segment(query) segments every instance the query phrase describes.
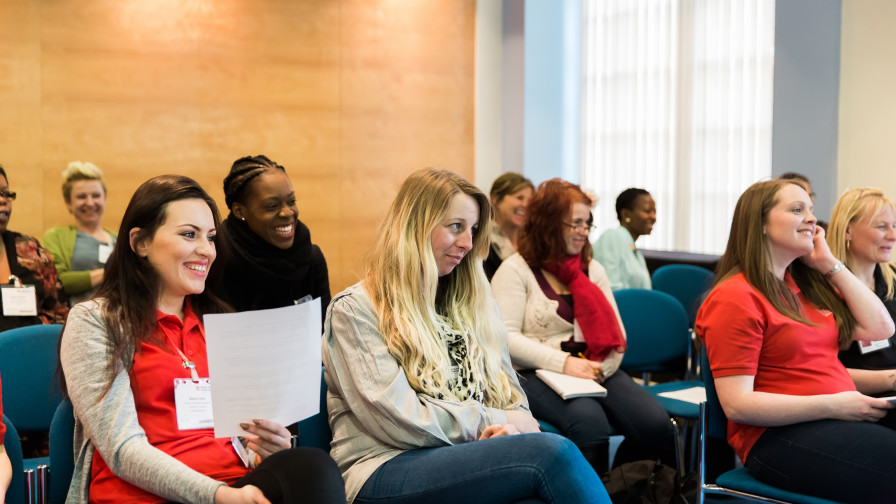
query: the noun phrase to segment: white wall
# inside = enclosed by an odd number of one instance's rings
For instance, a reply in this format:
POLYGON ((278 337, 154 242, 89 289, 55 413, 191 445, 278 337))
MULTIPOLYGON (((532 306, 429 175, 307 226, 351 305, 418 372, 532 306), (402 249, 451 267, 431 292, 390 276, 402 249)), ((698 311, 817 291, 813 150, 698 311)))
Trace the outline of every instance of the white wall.
POLYGON ((840 101, 839 118, 838 194, 850 187, 879 187, 892 198, 896 198, 896 57, 892 54, 896 46, 896 2, 889 0, 845 0, 842 4, 840 101))

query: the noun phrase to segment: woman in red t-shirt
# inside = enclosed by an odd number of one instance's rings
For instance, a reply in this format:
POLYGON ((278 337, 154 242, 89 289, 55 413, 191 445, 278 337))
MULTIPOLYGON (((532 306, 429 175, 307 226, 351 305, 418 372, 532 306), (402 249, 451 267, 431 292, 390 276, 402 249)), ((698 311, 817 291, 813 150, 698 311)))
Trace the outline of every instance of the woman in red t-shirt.
POLYGON ((727 248, 719 263, 717 281, 698 314, 697 330, 705 342, 719 399, 729 420, 728 440, 752 475, 763 482, 789 490, 846 502, 884 502, 896 495, 896 415, 888 415, 893 403, 859 393, 836 353, 854 340, 880 340, 893 334, 894 324, 880 300, 832 255, 814 216, 812 198, 798 182, 777 179, 753 184, 737 201, 727 248))
POLYGON ((215 237, 220 221, 215 203, 195 181, 183 176, 168 175, 152 178, 137 189, 124 213, 117 243, 106 265, 106 274, 96 298, 76 305, 71 311, 60 342, 60 361, 75 414, 75 467, 67 502, 111 503, 116 502, 200 502, 204 503, 345 502, 344 485, 334 461, 320 449, 290 449, 290 434, 282 425, 264 419, 242 425, 248 447, 258 455, 243 459, 230 439, 215 438, 209 414, 198 414, 192 384, 208 377, 204 329, 201 321, 204 314, 230 311, 229 307, 204 288, 216 256, 215 237))

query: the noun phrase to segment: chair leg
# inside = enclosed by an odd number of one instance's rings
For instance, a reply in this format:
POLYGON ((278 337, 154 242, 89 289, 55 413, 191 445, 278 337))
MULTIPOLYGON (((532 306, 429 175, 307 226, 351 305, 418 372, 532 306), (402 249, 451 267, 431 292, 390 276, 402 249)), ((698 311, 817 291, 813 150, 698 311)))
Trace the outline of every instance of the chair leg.
POLYGON ((48 504, 48 499, 49 469, 47 465, 38 465, 36 470, 37 476, 36 480, 35 499, 36 504, 48 504))
POLYGON ((674 439, 676 455, 676 463, 679 474, 682 478, 685 474, 683 446, 681 435, 678 424, 674 418, 670 418, 673 428, 674 439))
POLYGON ((24 504, 36 504, 36 475, 34 469, 26 469, 24 472, 24 481, 25 493, 24 504))

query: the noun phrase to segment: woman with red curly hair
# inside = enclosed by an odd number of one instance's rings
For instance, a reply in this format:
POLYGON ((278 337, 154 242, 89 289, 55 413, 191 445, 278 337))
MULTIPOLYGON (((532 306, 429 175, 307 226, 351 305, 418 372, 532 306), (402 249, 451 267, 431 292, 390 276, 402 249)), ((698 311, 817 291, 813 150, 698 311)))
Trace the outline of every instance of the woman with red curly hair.
POLYGON ((574 442, 599 474, 607 471, 610 424, 626 437, 616 456, 616 463, 645 459, 662 459, 673 462, 673 430, 667 414, 654 398, 619 368, 626 346, 625 333, 605 270, 592 256, 589 234, 592 228, 591 200, 578 186, 560 179, 553 179, 542 183, 529 204, 518 246, 518 253, 504 260, 492 281, 492 290, 500 306, 508 332, 508 341, 512 362, 523 377, 522 384, 534 416, 551 423, 574 442), (609 392, 602 398, 587 397, 564 400, 536 376, 535 369, 545 369, 579 377, 597 379, 609 392))

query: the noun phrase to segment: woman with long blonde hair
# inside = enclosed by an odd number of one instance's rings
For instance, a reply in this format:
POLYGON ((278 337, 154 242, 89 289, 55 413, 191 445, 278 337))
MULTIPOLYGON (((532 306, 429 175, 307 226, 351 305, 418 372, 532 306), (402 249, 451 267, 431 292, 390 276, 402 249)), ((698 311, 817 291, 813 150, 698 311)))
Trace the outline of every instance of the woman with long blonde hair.
POLYGON ((717 280, 698 313, 696 327, 705 344, 718 398, 728 418, 728 441, 753 477, 771 485, 840 502, 888 502, 896 493, 896 434, 891 402, 861 394, 836 354, 854 340, 882 340, 893 334, 894 324, 878 297, 832 254, 817 223, 811 198, 801 183, 778 179, 755 183, 740 197, 734 212, 728 245, 718 267, 717 280))
MULTIPOLYGON (((894 293, 896 282, 896 269, 892 257, 892 249, 896 240, 896 206, 879 188, 853 188, 844 192, 834 207, 828 229, 827 242, 833 254, 837 257, 871 290, 877 295, 887 309, 891 317, 896 317, 896 299, 894 293)), ((860 391, 867 394, 884 395, 896 395, 896 334, 887 339, 874 342, 853 342, 847 349, 840 352, 840 359, 846 367, 860 391)))
POLYGON ((403 184, 386 217, 380 235, 371 252, 364 280, 335 296, 328 310, 323 341, 323 357, 329 390, 327 401, 333 437, 331 453, 343 472, 349 500, 358 503, 465 502, 610 502, 602 485, 573 444, 558 435, 541 434, 508 359, 504 327, 483 272, 482 261, 488 253, 491 207, 487 197, 468 181, 448 171, 426 169, 413 173, 403 184))

